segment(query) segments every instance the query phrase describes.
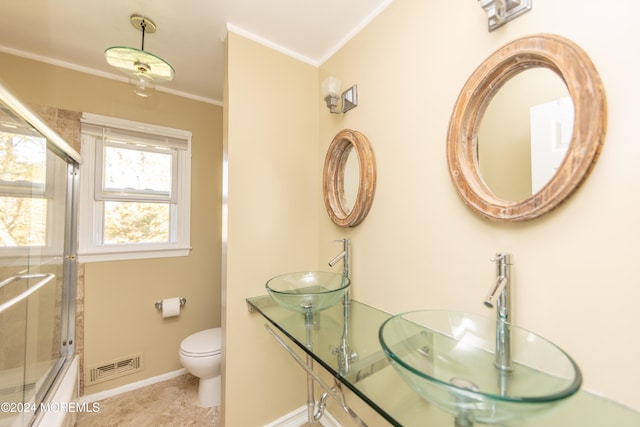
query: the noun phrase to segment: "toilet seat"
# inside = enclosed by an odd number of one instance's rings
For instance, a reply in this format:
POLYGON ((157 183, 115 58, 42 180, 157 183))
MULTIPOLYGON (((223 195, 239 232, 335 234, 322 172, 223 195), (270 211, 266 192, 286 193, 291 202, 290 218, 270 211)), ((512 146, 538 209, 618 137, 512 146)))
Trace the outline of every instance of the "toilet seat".
POLYGON ((221 328, 212 328, 195 333, 189 336, 182 341, 180 347, 180 353, 185 356, 190 357, 210 357, 221 353, 221 328))

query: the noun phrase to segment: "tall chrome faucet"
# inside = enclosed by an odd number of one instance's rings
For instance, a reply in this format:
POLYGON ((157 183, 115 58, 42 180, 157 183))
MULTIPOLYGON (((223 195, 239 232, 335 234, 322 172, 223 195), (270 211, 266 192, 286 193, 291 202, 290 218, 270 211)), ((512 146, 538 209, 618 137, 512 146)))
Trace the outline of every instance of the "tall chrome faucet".
MULTIPOLYGON (((344 317, 343 331, 340 345, 332 350, 332 353, 336 354, 339 372, 344 375, 349 371, 350 363, 358 357, 357 352, 352 348, 349 335, 350 327, 350 320, 351 294, 349 288, 345 294, 343 300, 343 319, 344 317)), ((343 262, 343 277, 350 279, 349 275, 350 269, 350 240, 347 238, 333 241, 333 243, 343 243, 343 250, 328 263, 330 267, 335 266, 341 259, 343 262)))
MULTIPOLYGON (((350 264, 350 241, 348 238, 337 240, 332 241, 335 243, 343 243, 343 250, 336 256, 332 260, 327 263, 331 267, 335 266, 340 260, 343 260, 343 276, 349 278, 350 270, 349 268, 350 264)), ((345 304, 348 304, 350 301, 350 288, 346 293, 344 299, 345 304)))
POLYGON ((511 264, 510 259, 510 255, 505 253, 499 253, 492 259, 496 264, 496 270, 497 280, 484 302, 487 307, 493 308, 497 300, 496 346, 495 367, 501 371, 508 372, 512 371, 511 362, 511 350, 509 322, 510 312, 510 279, 509 268, 511 264))

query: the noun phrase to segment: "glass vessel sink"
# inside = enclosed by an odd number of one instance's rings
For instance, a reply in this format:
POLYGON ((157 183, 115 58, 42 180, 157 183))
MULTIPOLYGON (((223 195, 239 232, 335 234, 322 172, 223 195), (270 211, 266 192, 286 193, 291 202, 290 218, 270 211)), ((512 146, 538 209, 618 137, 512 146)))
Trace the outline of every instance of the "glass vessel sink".
POLYGON ((391 317, 382 324, 379 330, 379 340, 387 357, 398 373, 422 398, 455 415, 457 427, 469 427, 475 422, 487 424, 517 425, 547 411, 578 391, 582 382, 581 372, 575 362, 562 350, 544 338, 512 324, 502 323, 502 328, 506 327, 510 336, 511 370, 501 370, 495 367, 496 331, 501 322, 482 316, 461 312, 428 310, 404 313, 391 317))
POLYGON ((290 310, 307 314, 322 311, 334 305, 342 299, 350 285, 350 279, 340 274, 331 272, 313 271, 297 272, 280 275, 268 280, 265 285, 268 293, 278 304, 290 310))

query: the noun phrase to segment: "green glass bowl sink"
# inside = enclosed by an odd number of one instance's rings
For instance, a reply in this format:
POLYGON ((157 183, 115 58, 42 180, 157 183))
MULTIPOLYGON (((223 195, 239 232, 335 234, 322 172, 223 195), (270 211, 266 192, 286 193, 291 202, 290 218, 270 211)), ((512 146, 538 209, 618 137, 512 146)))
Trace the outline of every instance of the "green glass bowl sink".
POLYGON ((305 314, 318 312, 331 307, 342 299, 350 286, 350 279, 340 274, 331 272, 313 271, 297 272, 280 275, 272 278, 266 282, 266 288, 269 295, 279 304, 287 309, 305 314))
POLYGON ((496 331, 499 321, 483 316, 453 311, 424 310, 404 313, 391 317, 382 324, 379 331, 379 341, 387 357, 398 373, 421 397, 456 416, 456 426, 472 426, 474 422, 503 425, 518 425, 548 411, 558 404, 578 391, 582 382, 582 375, 576 363, 561 349, 547 340, 529 331, 508 323, 511 346, 511 371, 501 370, 495 367, 496 331))

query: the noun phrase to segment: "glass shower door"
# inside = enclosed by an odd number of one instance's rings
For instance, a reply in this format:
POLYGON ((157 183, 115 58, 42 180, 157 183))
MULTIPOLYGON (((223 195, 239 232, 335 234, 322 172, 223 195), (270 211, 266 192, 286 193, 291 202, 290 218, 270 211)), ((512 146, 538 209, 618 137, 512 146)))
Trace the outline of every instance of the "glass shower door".
POLYGON ((67 357, 73 353, 73 328, 68 318, 73 290, 69 285, 69 247, 67 234, 71 232, 68 219, 72 194, 69 190, 75 165, 59 155, 54 146, 42 134, 4 105, 0 104, 0 403, 4 404, 0 416, 0 426, 25 426, 29 424, 67 357))

